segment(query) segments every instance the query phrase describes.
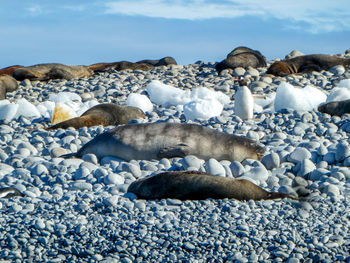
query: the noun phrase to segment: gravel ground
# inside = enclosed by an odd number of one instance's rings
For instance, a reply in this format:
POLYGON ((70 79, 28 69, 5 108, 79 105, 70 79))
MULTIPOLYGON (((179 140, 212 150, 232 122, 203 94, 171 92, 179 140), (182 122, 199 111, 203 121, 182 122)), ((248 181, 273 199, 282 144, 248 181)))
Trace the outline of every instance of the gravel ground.
MULTIPOLYGON (((254 120, 244 121, 234 115, 233 104, 225 108, 221 116, 204 121, 193 121, 221 131, 247 136, 260 142, 268 150, 262 161, 247 160, 242 163, 211 160, 206 162, 193 156, 149 161, 141 160, 127 162, 109 157, 102 158, 100 164, 92 153, 80 159, 64 159, 57 157, 65 153, 74 152, 90 139, 111 127, 100 127, 47 131, 41 128, 50 120, 44 118, 30 119, 20 117, 16 120, 0 123, 0 187, 13 186, 27 196, 0 200, 0 262, 225 262, 350 262, 350 211, 349 207, 350 177, 349 115, 334 117, 316 112, 302 112, 286 110, 276 113, 267 112, 255 114, 254 120), (241 202, 229 199, 220 200, 186 201, 171 199, 152 201, 139 200, 132 194, 126 194, 127 186, 138 178, 162 171, 173 170, 183 170, 194 167, 199 170, 230 177, 246 176, 254 179, 267 190, 294 193, 298 186, 309 187, 311 194, 307 201, 299 202, 287 199, 282 200, 241 202)), ((273 77, 265 74, 266 69, 235 69, 232 74, 226 70, 217 75, 214 63, 197 62, 193 65, 161 67, 146 72, 140 71, 111 72, 80 80, 39 82, 23 81, 17 92, 8 95, 10 102, 25 98, 34 104, 47 100, 50 94, 67 91, 79 94, 84 101, 94 98, 101 102, 112 102, 125 105, 127 96, 132 92, 144 94, 148 83, 155 79, 179 88, 188 89, 203 86, 223 92, 231 97, 237 88, 232 76, 244 76, 253 94, 266 95, 272 94, 283 80, 299 88, 310 84, 329 92, 341 79, 350 79, 350 69, 342 70, 335 68, 330 71, 297 76, 273 77)), ((154 111, 148 114, 146 119, 134 122, 185 122, 184 114, 173 107, 166 108, 154 105, 154 111)))

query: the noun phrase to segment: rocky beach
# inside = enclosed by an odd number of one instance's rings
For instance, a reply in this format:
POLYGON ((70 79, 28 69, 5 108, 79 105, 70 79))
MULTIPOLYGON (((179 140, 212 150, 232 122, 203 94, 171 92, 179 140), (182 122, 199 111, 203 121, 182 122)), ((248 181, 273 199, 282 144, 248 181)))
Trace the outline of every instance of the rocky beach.
MULTIPOLYGON (((258 142, 267 151, 261 161, 247 159, 241 163, 211 159, 205 161, 191 155, 181 158, 124 161, 113 157, 105 157, 99 161, 94 154, 87 154, 80 158, 60 158, 61 155, 75 152, 97 135, 112 128, 99 126, 45 131, 51 120, 48 115, 28 117, 24 114, 10 120, 3 119, 0 124, 0 187, 14 187, 25 195, 0 199, 0 262, 247 262, 350 262, 350 124, 349 115, 333 116, 313 110, 284 109, 282 104, 276 112, 272 103, 278 88, 286 82, 296 88, 312 87, 323 92, 325 97, 350 77, 350 67, 337 66, 327 71, 276 77, 266 73, 267 67, 225 69, 218 74, 214 62, 199 61, 193 64, 161 66, 145 71, 141 70, 109 71, 95 74, 88 78, 65 80, 33 81, 23 80, 16 91, 7 94, 7 100, 14 104, 23 98, 33 105, 45 103, 52 95, 67 92, 77 94, 83 104, 93 100, 99 103, 114 103, 125 106, 131 93, 149 96, 147 91, 151 82, 156 81, 187 91, 202 87, 225 94, 229 98, 219 116, 203 119, 189 118, 183 105, 161 105, 154 103, 144 119, 135 119, 132 123, 160 122, 195 123, 227 133, 248 137, 258 142), (171 199, 147 201, 127 192, 128 186, 137 179, 164 171, 197 170, 220 176, 248 178, 266 190, 296 195, 296 189, 303 187, 310 195, 304 200, 237 201, 233 199, 190 201, 171 199), (262 101, 255 109, 253 119, 243 120, 234 113, 235 94, 239 87, 236 78, 244 79, 255 98, 262 101)), ((308 100, 307 96, 299 95, 296 102, 308 100)), ((292 99, 284 95, 282 102, 292 99)), ((340 56, 350 57, 348 52, 340 56)), ((268 61, 267 66, 274 62, 268 61)))

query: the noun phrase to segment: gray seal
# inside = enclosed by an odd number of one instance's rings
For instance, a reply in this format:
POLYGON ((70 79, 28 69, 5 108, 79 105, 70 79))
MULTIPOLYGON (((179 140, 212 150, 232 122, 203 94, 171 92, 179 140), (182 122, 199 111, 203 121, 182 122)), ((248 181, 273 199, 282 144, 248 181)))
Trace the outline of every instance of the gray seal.
POLYGON ((139 179, 129 185, 127 192, 134 193, 139 199, 156 199, 171 198, 183 200, 201 200, 211 198, 216 199, 233 198, 239 200, 255 200, 287 198, 297 199, 296 197, 283 193, 279 193, 269 192, 249 181, 244 179, 239 179, 217 176, 195 171, 178 171, 174 172, 164 172, 150 177, 139 179))
POLYGON ((264 149, 251 139, 220 132, 210 128, 195 124, 158 122, 160 123, 149 123, 122 125, 101 134, 96 137, 84 145, 77 153, 66 155, 62 157, 82 157, 84 154, 93 153, 100 159, 106 156, 113 156, 128 161, 133 159, 140 160, 146 160, 177 157, 183 157, 187 155, 193 155, 206 160, 210 158, 214 158, 218 160, 242 161, 246 159, 255 159, 260 160, 264 154, 264 149))
POLYGON ((48 130, 61 128, 65 129, 69 127, 73 127, 76 129, 83 127, 89 127, 99 125, 105 126, 125 124, 132 120, 132 119, 143 118, 145 117, 145 113, 140 109, 136 107, 130 106, 121 106, 111 103, 106 103, 97 105, 91 108, 85 112, 79 117, 73 118, 56 124, 48 128, 48 130))

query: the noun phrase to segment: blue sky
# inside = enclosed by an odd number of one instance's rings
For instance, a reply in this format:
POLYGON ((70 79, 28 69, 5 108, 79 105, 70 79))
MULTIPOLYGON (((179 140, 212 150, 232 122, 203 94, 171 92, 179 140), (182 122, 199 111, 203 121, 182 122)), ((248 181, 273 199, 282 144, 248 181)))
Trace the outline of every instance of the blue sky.
POLYGON ((1 5, 0 14, 0 68, 16 64, 27 65, 55 62, 70 64, 90 64, 100 62, 110 62, 124 60, 133 61, 173 56, 179 64, 190 64, 199 60, 216 62, 224 59, 229 52, 237 46, 244 45, 258 50, 270 60, 277 57, 282 58, 291 51, 296 49, 308 54, 315 53, 323 53, 332 54, 341 53, 350 48, 350 4, 348 0, 296 0, 292 1, 262 0, 231 0, 217 1, 195 0, 135 0, 131 1, 73 0, 0 0, 1 5))

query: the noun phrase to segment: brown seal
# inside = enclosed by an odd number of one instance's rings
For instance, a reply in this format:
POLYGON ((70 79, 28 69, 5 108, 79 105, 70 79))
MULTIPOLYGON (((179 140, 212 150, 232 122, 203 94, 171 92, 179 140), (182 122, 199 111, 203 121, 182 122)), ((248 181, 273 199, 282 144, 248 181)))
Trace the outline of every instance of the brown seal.
POLYGON ((3 74, 4 75, 0 75, 0 100, 2 100, 6 98, 6 93, 8 92, 12 92, 18 89, 18 82, 13 77, 9 75, 3 74))
POLYGON ((233 69, 237 67, 241 67, 246 68, 250 66, 251 67, 255 68, 262 67, 266 67, 266 58, 259 51, 250 49, 250 48, 241 46, 236 48, 228 54, 226 59, 220 62, 216 65, 216 70, 220 73, 222 70, 230 68, 233 69))
POLYGON ((103 63, 98 63, 90 65, 89 68, 95 72, 102 72, 109 71, 113 69, 117 71, 128 70, 128 69, 135 70, 141 70, 145 71, 149 70, 153 68, 153 65, 152 65, 145 63, 135 63, 127 61, 119 61, 121 62, 103 63))
POLYGON ((79 117, 73 118, 56 124, 48 128, 48 130, 61 128, 65 129, 69 127, 73 127, 76 129, 83 127, 87 127, 99 125, 105 126, 125 124, 132 120, 132 119, 143 118, 145 117, 145 113, 140 109, 136 107, 128 106, 120 106, 115 104, 109 103, 96 105, 85 112, 79 117))
POLYGON ((26 196, 17 189, 13 187, 2 187, 4 188, 0 188, 0 198, 10 198, 16 196, 22 196, 20 197, 26 196))
POLYGON ((143 178, 131 183, 126 192, 134 193, 139 199, 157 199, 170 198, 184 200, 201 200, 209 198, 217 199, 232 198, 239 200, 255 200, 287 198, 298 199, 288 194, 269 192, 249 181, 244 179, 239 179, 217 176, 195 171, 177 171, 175 172, 164 172, 151 177, 143 178))
POLYGON ((177 63, 175 59, 173 58, 168 56, 158 60, 152 60, 148 59, 146 60, 142 60, 135 63, 139 63, 148 64, 155 66, 156 67, 160 66, 177 65, 177 63))
POLYGON ((75 78, 86 78, 91 76, 93 72, 92 70, 85 66, 70 66, 62 64, 54 63, 47 64, 39 64, 27 67, 17 68, 13 73, 13 77, 20 81, 25 79, 34 80, 40 80, 61 79, 65 79, 67 80, 75 78))
POLYGON ((184 123, 178 123, 158 122, 156 123, 147 123, 124 125, 118 126, 97 136, 86 144, 76 153, 65 155, 61 157, 82 157, 84 154, 93 153, 100 159, 106 156, 113 156, 125 160, 146 160, 179 157, 183 157, 187 155, 193 155, 206 160, 213 158, 219 160, 242 161, 246 159, 254 159, 261 160, 264 154, 264 149, 251 139, 221 132, 201 125, 184 123))
POLYGON ((342 116, 342 115, 347 113, 350 114, 350 100, 345 100, 343 101, 336 101, 323 104, 318 107, 318 111, 324 113, 330 114, 331 115, 342 116))
POLYGON ((285 76, 289 74, 300 73, 308 73, 313 71, 317 71, 319 72, 323 70, 328 70, 333 67, 339 65, 347 66, 350 65, 350 59, 343 58, 335 56, 330 55, 318 54, 311 54, 313 55, 298 56, 293 58, 275 62, 269 67, 266 73, 278 76, 285 76))
POLYGON ((11 66, 0 69, 0 75, 5 74, 12 76, 14 71, 18 68, 22 68, 24 66, 17 65, 13 65, 15 66, 11 66))

